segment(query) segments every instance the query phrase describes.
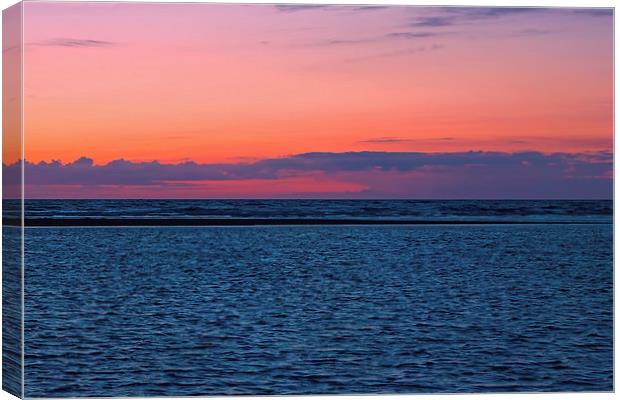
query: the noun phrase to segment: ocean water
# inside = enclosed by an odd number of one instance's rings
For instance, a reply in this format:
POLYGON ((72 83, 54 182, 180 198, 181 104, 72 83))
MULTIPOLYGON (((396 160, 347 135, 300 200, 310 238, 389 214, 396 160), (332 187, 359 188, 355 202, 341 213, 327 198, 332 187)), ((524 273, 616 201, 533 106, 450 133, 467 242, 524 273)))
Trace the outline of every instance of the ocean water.
POLYGON ((21 240, 22 232, 20 228, 12 227, 3 227, 2 238, 2 282, 3 286, 2 295, 2 386, 4 390, 17 396, 21 395, 22 347, 21 323, 22 319, 22 286, 21 240))
POLYGON ((25 200, 25 216, 30 219, 43 218, 179 218, 296 218, 318 219, 325 218, 372 219, 443 220, 448 221, 469 220, 489 220, 559 222, 567 221, 584 222, 606 222, 611 223, 613 211, 612 201, 575 200, 571 201, 543 200, 530 201, 524 200, 382 200, 25 200))
MULTIPOLYGON (((568 218, 589 224, 477 225, 175 227, 68 227, 25 228, 25 396, 36 397, 263 394, 613 391, 613 231, 610 202, 575 203, 569 206, 550 203, 516 204, 519 218, 568 218)), ((155 215, 158 205, 131 203, 97 205, 84 203, 77 207, 81 213, 155 215)), ((478 204, 478 212, 461 204, 458 212, 446 210, 442 204, 421 203, 433 212, 458 213, 483 218, 502 209, 514 208, 514 202, 478 204)), ((368 218, 360 209, 374 207, 357 202, 355 211, 315 204, 322 213, 348 213, 368 218)), ((76 206, 55 202, 55 210, 26 209, 60 218, 76 206)), ((386 210, 375 210, 375 215, 415 213, 399 203, 386 210)), ((283 204, 260 206, 258 201, 250 206, 286 216, 283 204)), ((255 215, 238 208, 229 208, 228 213, 255 215)), ((205 202, 196 206, 204 216, 209 208, 205 202)), ((303 213, 307 206, 295 205, 295 213, 303 213)))

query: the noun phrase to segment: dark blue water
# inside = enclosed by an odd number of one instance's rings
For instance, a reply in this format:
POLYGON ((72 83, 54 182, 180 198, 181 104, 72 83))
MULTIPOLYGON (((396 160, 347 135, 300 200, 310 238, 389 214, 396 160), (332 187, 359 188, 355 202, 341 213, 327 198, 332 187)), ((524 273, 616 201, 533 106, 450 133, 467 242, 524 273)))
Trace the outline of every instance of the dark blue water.
POLYGON ((96 217, 119 218, 312 218, 400 219, 423 220, 474 220, 497 219, 535 221, 569 221, 612 222, 613 205, 611 200, 594 201, 520 200, 450 200, 446 201, 426 200, 27 200, 25 204, 25 213, 27 218, 47 217, 62 218, 96 217))
POLYGON ((21 245, 22 229, 17 227, 3 227, 2 238, 2 282, 3 286, 2 297, 2 389, 20 398, 22 394, 22 356, 23 352, 22 343, 22 288, 22 270, 21 245))
MULTIPOLYGON (((613 305, 612 224, 605 223, 573 225, 413 226, 332 226, 96 228, 26 228, 25 396, 36 397, 252 394, 499 392, 528 391, 611 391, 613 387, 613 305)), ((477 202, 478 217, 514 208, 537 218, 581 218, 610 221, 611 202, 563 204, 554 203, 477 202)), ((191 203, 203 214, 211 202, 186 202, 166 212, 166 202, 120 202, 115 208, 111 202, 82 203, 78 212, 155 215, 176 211, 191 203)), ((448 215, 474 213, 471 202, 397 203, 374 214, 436 212, 448 215), (404 204, 422 204, 433 212, 406 208, 404 204)), ((337 202, 292 206, 301 215, 311 207, 323 213, 351 213, 376 208, 384 202, 356 202, 354 211, 337 202)), ((67 215, 75 203, 56 202, 48 211, 39 205, 38 214, 67 215)), ((263 201, 250 203, 250 209, 278 214, 286 206, 263 201)), ((228 213, 252 214, 237 203, 215 202, 228 213)))

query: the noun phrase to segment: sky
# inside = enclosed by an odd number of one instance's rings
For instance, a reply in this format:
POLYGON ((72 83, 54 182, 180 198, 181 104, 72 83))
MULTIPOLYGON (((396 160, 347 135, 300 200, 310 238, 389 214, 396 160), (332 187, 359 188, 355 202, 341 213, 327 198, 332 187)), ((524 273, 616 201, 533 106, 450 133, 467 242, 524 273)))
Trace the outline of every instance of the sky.
POLYGON ((209 198, 288 197, 351 198, 611 198, 612 189, 613 101, 613 15, 611 9, 469 8, 378 6, 253 5, 33 2, 24 4, 24 125, 27 197, 154 197, 209 198))

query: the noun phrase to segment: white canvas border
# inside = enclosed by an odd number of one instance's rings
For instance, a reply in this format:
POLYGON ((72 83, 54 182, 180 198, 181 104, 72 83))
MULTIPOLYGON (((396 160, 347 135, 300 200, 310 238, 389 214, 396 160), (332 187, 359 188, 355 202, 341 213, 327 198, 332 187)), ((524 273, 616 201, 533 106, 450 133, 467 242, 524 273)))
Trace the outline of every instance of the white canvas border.
MULTIPOLYGON (((368 4, 391 5, 450 6, 532 6, 541 7, 545 6, 568 7, 615 7, 615 2, 607 0, 541 0, 537 1, 527 0, 518 1, 510 0, 475 0, 471 1, 461 0, 427 0, 423 1, 413 0, 296 0, 281 1, 239 0, 230 0, 228 1, 205 1, 205 3, 228 3, 309 4, 368 4)), ((520 393, 518 394, 478 394, 454 395, 372 395, 373 398, 400 400, 429 400, 460 399, 510 400, 523 399, 573 400, 580 399, 610 399, 615 398, 615 393, 560 393, 540 394, 534 393, 528 394, 520 393)), ((311 397, 316 400, 327 400, 331 399, 346 400, 358 399, 363 396, 354 396, 343 395, 339 396, 286 396, 285 399, 298 400, 311 397)), ((618 319, 618 310, 614 291, 614 348, 616 348, 617 339, 615 326, 618 319)), ((618 358, 614 356, 614 388, 618 387, 618 358)), ((614 212, 614 255, 620 247, 615 239, 617 231, 616 216, 614 212)), ((0 7, 4 9, 16 3, 14 0, 0 0, 0 7)), ((15 397, 3 391, 0 391, 0 400, 14 399, 15 397)), ((614 185, 614 210, 618 205, 618 188, 614 185)), ((208 397, 212 399, 249 398, 251 396, 228 396, 226 397, 208 397)), ((618 281, 619 272, 614 258, 614 282, 618 281)), ((616 164, 615 155, 618 149, 614 139, 614 177, 616 170, 616 164)), ((615 131, 615 115, 618 110, 618 104, 614 101, 614 133, 615 131)), ((259 399, 272 400, 280 398, 276 396, 263 396, 259 399)), ((186 399, 188 397, 165 397, 169 400, 186 399)), ((618 32, 614 30, 614 44, 618 38, 618 32)), ((165 2, 194 2, 179 0, 169 0, 165 2)), ((614 53, 614 78, 617 71, 614 53)), ((614 79, 614 100, 617 86, 617 82, 614 79)), ((134 1, 153 2, 148 0, 132 0, 134 1)), ((0 173, 0 188, 2 184, 2 177, 0 173)), ((22 147, 24 142, 22 134, 22 147)), ((2 145, 0 141, 0 151, 2 145)))

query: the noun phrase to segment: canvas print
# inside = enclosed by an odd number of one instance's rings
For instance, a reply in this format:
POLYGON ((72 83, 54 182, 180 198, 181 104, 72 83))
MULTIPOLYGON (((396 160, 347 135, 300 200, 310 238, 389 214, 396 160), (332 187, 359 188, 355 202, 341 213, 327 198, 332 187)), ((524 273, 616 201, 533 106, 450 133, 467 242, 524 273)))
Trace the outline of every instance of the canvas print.
POLYGON ((609 392, 613 390, 613 8, 562 8, 280 4, 236 4, 24 1, 3 12, 3 389, 21 397, 66 397, 539 392, 609 392))

